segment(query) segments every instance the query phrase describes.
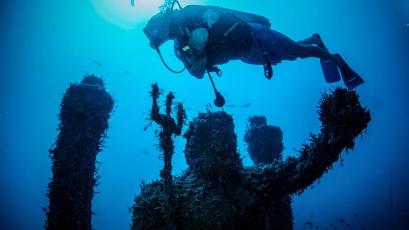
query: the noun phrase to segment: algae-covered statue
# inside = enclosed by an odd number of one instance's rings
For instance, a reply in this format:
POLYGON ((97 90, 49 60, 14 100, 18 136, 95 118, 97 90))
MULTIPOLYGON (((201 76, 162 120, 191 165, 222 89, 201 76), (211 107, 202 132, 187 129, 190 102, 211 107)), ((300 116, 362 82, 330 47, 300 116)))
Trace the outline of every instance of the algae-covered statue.
POLYGON ((267 164, 262 163, 252 167, 244 167, 237 149, 237 139, 234 129, 233 117, 224 112, 212 112, 202 113, 189 124, 189 128, 184 135, 186 139, 185 156, 189 168, 180 176, 172 178, 172 189, 166 189, 163 179, 150 184, 142 185, 141 194, 135 198, 135 203, 132 208, 132 229, 266 229, 266 211, 270 208, 273 201, 288 195, 301 192, 324 174, 339 157, 344 148, 348 150, 354 148, 354 139, 366 129, 371 118, 369 111, 362 107, 356 93, 341 89, 337 89, 330 94, 324 94, 319 105, 319 118, 322 123, 319 135, 311 135, 309 143, 304 145, 301 150, 298 158, 279 159, 267 164))

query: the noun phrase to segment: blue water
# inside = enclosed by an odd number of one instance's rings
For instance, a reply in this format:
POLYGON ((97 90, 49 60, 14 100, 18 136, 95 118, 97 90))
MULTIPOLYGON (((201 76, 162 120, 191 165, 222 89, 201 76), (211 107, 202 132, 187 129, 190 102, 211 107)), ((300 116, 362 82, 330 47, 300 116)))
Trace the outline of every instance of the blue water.
MULTIPOLYGON (((46 191, 51 174, 48 150, 55 141, 60 99, 70 82, 78 82, 85 73, 94 73, 105 78, 107 90, 114 96, 116 104, 112 116, 105 149, 98 157, 101 178, 93 204, 95 229, 129 229, 131 216, 128 210, 139 191, 140 180, 148 182, 158 178, 162 163, 155 145, 154 126, 144 133, 150 101, 148 93, 151 83, 156 82, 163 88, 175 92, 177 99, 185 104, 190 120, 214 100, 208 79, 197 80, 187 74, 175 75, 167 72, 154 51, 149 46, 141 30, 153 12, 146 12, 136 19, 122 18, 117 8, 107 7, 101 10, 96 2, 116 2, 112 0, 91 1, 87 0, 55 1, 38 0, 34 1, 1 1, 0 6, 0 147, 0 219, 0 229, 41 229, 46 221, 41 207, 47 207, 46 191)), ((357 226, 365 225, 369 229, 409 229, 408 131, 409 121, 409 0, 386 1, 378 0, 309 1, 305 0, 245 1, 230 0, 220 1, 191 1, 189 2, 217 5, 264 15, 271 20, 273 28, 296 40, 305 38, 316 32, 320 33, 330 50, 341 53, 354 69, 368 81, 357 90, 363 102, 374 114, 366 135, 358 139, 355 150, 343 155, 344 167, 339 162, 311 188, 293 198, 295 229, 302 229, 312 213, 314 222, 322 226, 334 223, 337 218, 344 218, 357 226), (351 218, 355 213, 359 213, 359 218, 351 218)), ((246 108, 226 108, 226 111, 234 115, 240 151, 246 165, 251 165, 243 139, 247 118, 255 114, 266 115, 270 124, 278 125, 284 130, 285 156, 294 156, 310 132, 318 132, 320 123, 317 119, 316 106, 321 93, 338 85, 326 85, 316 58, 283 63, 274 68, 275 75, 271 81, 265 80, 261 67, 235 62, 222 66, 224 76, 215 80, 230 105, 253 104, 246 108)), ((176 175, 186 168, 183 152, 184 140, 178 137, 173 172, 176 175)), ((181 66, 172 53, 171 44, 166 44, 162 51, 172 66, 181 66)), ((139 13, 125 0, 117 2, 125 12, 139 13)), ((135 8, 139 7, 148 1, 135 1, 135 8)))

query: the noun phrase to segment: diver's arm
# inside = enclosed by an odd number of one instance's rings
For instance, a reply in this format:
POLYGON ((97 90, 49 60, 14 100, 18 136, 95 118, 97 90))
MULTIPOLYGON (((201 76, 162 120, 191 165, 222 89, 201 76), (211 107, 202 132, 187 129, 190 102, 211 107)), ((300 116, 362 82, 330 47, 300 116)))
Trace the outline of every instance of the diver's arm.
POLYGON ((204 55, 201 57, 196 59, 192 66, 187 67, 187 69, 191 75, 199 79, 201 79, 203 78, 207 68, 207 59, 206 55, 204 55))
POLYGON ((320 106, 319 115, 322 123, 322 127, 319 135, 310 137, 310 143, 303 146, 300 158, 291 158, 286 161, 276 161, 272 163, 244 169, 244 184, 251 190, 255 192, 263 199, 269 200, 275 197, 302 191, 323 175, 339 157, 343 149, 352 149, 354 145, 354 138, 363 132, 366 128, 370 119, 370 112, 361 106, 357 94, 341 89, 337 89, 332 95, 324 95, 320 106))
POLYGON ((189 45, 192 51, 192 65, 188 67, 187 68, 190 74, 196 77, 197 78, 202 79, 206 71, 208 63, 207 62, 206 48, 209 34, 206 28, 202 27, 201 27, 194 29, 191 33, 189 40, 189 45))

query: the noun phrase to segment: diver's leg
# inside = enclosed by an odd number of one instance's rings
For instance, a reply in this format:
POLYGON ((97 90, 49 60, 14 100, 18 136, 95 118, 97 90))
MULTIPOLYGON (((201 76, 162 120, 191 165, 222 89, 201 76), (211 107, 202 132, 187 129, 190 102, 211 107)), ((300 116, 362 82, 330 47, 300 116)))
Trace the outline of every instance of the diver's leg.
POLYGON ((340 59, 335 56, 324 49, 316 46, 310 45, 305 45, 298 43, 294 43, 287 51, 288 55, 293 56, 300 58, 305 58, 312 57, 321 58, 321 59, 334 61, 338 66, 341 65, 340 60, 340 59))
POLYGON ((315 34, 314 34, 310 37, 300 41, 298 41, 296 42, 302 45, 315 45, 322 48, 326 48, 325 43, 324 45, 322 38, 321 40, 321 36, 317 33, 315 34))
POLYGON ((298 44, 305 45, 315 45, 319 46, 319 41, 317 36, 320 36, 317 34, 315 34, 310 37, 300 41, 297 41, 298 44))

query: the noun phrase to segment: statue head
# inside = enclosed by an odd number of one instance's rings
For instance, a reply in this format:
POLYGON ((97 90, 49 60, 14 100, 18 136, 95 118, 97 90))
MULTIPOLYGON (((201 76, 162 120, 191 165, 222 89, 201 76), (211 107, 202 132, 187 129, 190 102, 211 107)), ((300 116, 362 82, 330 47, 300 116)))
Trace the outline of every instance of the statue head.
POLYGON ((242 167, 242 162, 237 150, 237 138, 234 129, 233 117, 224 112, 216 112, 214 113, 202 113, 190 123, 188 131, 184 135, 187 141, 185 151, 185 157, 190 169, 196 176, 211 180, 225 178, 235 174, 236 176, 242 167))
POLYGON ((246 132, 244 140, 248 145, 248 151, 252 160, 255 164, 264 163, 272 163, 275 159, 280 160, 282 157, 283 145, 282 141, 283 137, 283 133, 279 127, 267 125, 266 117, 262 116, 255 116, 249 118, 249 123, 247 132, 246 132))
POLYGON ((84 77, 81 82, 83 84, 90 85, 102 88, 106 87, 104 85, 104 84, 103 80, 100 78, 96 76, 91 74, 92 75, 88 75, 84 76, 84 77))

